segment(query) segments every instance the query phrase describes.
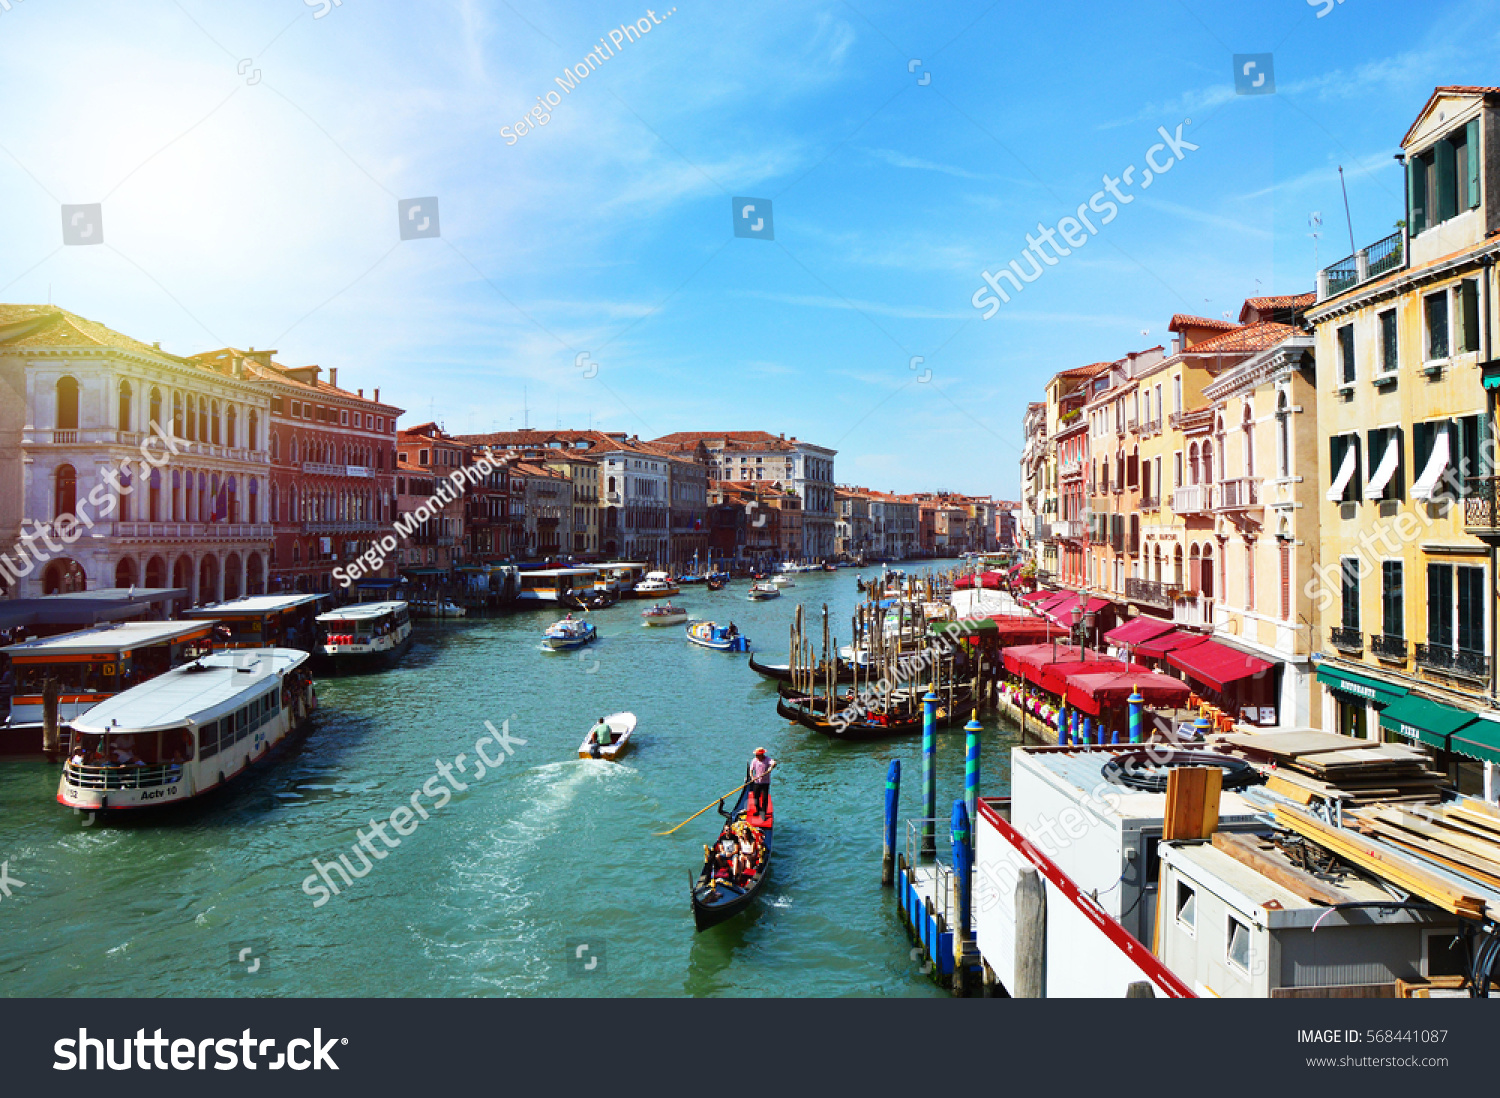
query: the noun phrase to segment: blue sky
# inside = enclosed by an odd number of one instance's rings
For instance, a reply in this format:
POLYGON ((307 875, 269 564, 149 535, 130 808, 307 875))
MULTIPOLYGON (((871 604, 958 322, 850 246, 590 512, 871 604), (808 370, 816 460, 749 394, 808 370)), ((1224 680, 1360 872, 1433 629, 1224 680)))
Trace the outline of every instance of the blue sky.
POLYGON ((1323 266, 1351 251, 1337 171, 1343 165, 1357 245, 1385 236, 1402 213, 1397 143, 1436 84, 1499 84, 1500 1, 1135 0, 1131 4, 822 2, 678 4, 564 95, 554 81, 621 25, 648 18, 645 4, 346 0, 336 7, 311 0, 11 0, 0 8, 0 301, 53 302, 183 355, 227 344, 278 348, 282 362, 339 367, 341 384, 369 389, 454 432, 590 423, 647 437, 688 429, 769 429, 836 447, 839 480, 899 491, 942 488, 1013 495, 1022 410, 1055 371, 1164 342, 1171 313, 1235 314, 1244 296, 1310 290, 1316 269, 1308 216, 1320 211, 1323 266), (1017 257, 1040 222, 1053 226, 1185 120, 1184 137, 1198 145, 1091 238, 985 321, 970 302, 981 276, 1017 257), (102 202, 104 246, 62 247, 59 204, 102 202), (731 197, 772 199, 775 241, 734 237, 731 197), (1276 94, 1235 95, 1232 55, 1272 52, 1276 94), (399 240, 397 200, 439 198, 440 238, 399 240), (501 135, 550 91, 563 96, 547 124, 510 142, 501 135))

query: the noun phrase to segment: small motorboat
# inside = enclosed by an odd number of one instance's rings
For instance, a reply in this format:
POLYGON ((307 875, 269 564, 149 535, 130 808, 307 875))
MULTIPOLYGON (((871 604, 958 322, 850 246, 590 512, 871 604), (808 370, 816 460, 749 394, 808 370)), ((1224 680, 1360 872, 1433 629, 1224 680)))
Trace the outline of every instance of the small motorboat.
POLYGON ((707 588, 711 591, 719 591, 724 589, 728 583, 727 579, 715 577, 707 580, 707 588))
POLYGON ((731 622, 725 627, 710 621, 700 621, 689 625, 686 630, 687 639, 694 644, 719 651, 744 652, 749 651, 749 639, 739 632, 738 628, 731 622))
POLYGON ((788 573, 779 573, 772 578, 770 582, 778 588, 789 587, 795 587, 796 585, 788 573))
POLYGON ((692 887, 691 897, 696 929, 701 931, 718 924, 745 909, 762 889, 769 874, 774 820, 774 809, 768 792, 761 810, 749 807, 749 791, 747 787, 742 789, 732 810, 725 812, 721 800, 719 810, 725 821, 718 840, 707 849, 703 869, 692 887), (747 866, 743 862, 737 867, 730 861, 730 855, 747 843, 751 848, 747 866))
POLYGON ((663 571, 653 571, 647 573, 643 580, 634 585, 631 593, 632 597, 640 599, 647 598, 668 597, 680 594, 680 589, 670 578, 669 574, 663 571))
POLYGON ((642 611, 643 625, 650 626, 662 626, 679 624, 687 621, 689 615, 685 609, 668 602, 664 604, 659 604, 642 611))
POLYGON ((590 733, 586 735, 578 751, 579 759, 598 758, 609 761, 614 761, 629 749, 632 734, 636 726, 637 719, 633 713, 621 712, 605 717, 604 721, 610 728, 612 741, 611 745, 601 747, 591 743, 590 733))
POLYGON ((597 637, 597 629, 590 623, 570 616, 547 627, 544 633, 544 646, 548 649, 556 651, 570 650, 580 648, 594 641, 597 637))
POLYGON ((753 601, 764 601, 780 597, 781 593, 780 588, 773 582, 759 582, 752 585, 747 598, 753 601))
POLYGON ((408 605, 411 613, 416 616, 446 618, 450 617, 461 618, 466 616, 466 609, 447 598, 439 599, 421 599, 411 600, 408 605))

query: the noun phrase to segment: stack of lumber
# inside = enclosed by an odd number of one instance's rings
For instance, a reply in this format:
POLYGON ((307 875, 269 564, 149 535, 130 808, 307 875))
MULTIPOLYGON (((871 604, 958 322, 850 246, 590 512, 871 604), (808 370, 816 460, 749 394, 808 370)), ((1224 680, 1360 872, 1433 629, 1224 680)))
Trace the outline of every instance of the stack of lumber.
POLYGON ((1399 848, 1427 858, 1453 873, 1495 890, 1500 890, 1500 809, 1481 801, 1464 800, 1438 806, 1424 807, 1380 806, 1360 809, 1349 814, 1362 833, 1378 837, 1399 848))
MULTIPOLYGON (((1419 852, 1414 844, 1389 841, 1385 836, 1335 826, 1293 807, 1278 804, 1274 811, 1276 822, 1330 851, 1351 864, 1449 912, 1470 919, 1495 918, 1500 915, 1500 878, 1495 885, 1446 867, 1429 853, 1419 852)), ((1397 807, 1392 809, 1363 810, 1353 815, 1377 818, 1386 811, 1401 813, 1415 811, 1397 807)))
POLYGON ((1438 801, 1445 776, 1428 768, 1428 756, 1422 749, 1404 744, 1390 744, 1322 732, 1307 731, 1271 733, 1237 733, 1220 737, 1217 743, 1267 771, 1269 789, 1304 805, 1317 798, 1355 807, 1377 803, 1429 803, 1438 801))

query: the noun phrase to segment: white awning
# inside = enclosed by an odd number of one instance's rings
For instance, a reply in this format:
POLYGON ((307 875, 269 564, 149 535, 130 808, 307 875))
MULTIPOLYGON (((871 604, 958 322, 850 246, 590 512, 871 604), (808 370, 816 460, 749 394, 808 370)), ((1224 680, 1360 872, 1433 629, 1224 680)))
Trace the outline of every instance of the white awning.
POLYGON ((1326 497, 1330 502, 1337 502, 1341 501, 1357 466, 1358 452, 1358 444, 1357 439, 1350 439, 1337 475, 1334 479, 1326 497))
POLYGON ((1368 500, 1374 500, 1382 497, 1398 466, 1400 454, 1399 435, 1392 435, 1388 441, 1379 463, 1365 487, 1364 498, 1368 500))
POLYGON ((1433 448, 1426 465, 1412 488, 1411 495, 1416 499, 1431 500, 1437 493, 1437 487, 1448 465, 1450 456, 1449 429, 1445 426, 1436 430, 1433 440, 1433 448))

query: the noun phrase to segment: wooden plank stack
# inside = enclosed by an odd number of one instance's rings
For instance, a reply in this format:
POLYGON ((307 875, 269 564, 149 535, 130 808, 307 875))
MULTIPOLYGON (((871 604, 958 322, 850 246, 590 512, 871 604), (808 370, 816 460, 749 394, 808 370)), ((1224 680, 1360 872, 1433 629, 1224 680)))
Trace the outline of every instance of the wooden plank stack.
POLYGON ((1374 836, 1402 849, 1429 859, 1456 875, 1472 880, 1500 892, 1500 809, 1479 800, 1463 800, 1455 803, 1429 807, 1378 806, 1361 809, 1350 813, 1362 833, 1374 836))
POLYGON ((1317 798, 1356 807, 1378 803, 1424 804, 1439 801, 1445 776, 1428 767, 1428 756, 1422 749, 1404 744, 1390 744, 1321 732, 1292 732, 1286 733, 1232 734, 1219 738, 1220 745, 1256 764, 1275 767, 1268 780, 1268 788, 1304 805, 1317 798))

